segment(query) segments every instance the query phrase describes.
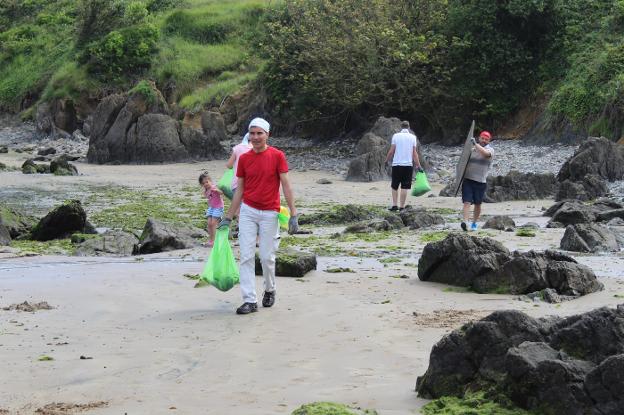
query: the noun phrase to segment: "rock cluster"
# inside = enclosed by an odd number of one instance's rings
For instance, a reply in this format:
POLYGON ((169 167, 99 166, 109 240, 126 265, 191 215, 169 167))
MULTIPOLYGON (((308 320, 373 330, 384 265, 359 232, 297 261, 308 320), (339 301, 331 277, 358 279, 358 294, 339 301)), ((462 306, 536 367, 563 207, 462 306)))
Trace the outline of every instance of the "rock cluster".
POLYGON ((62 155, 52 160, 50 164, 41 163, 37 164, 34 159, 27 159, 21 166, 22 173, 27 174, 41 174, 50 173, 61 176, 78 175, 78 170, 74 165, 69 162, 74 158, 64 155, 62 155))
POLYGON ((572 257, 553 251, 538 252, 530 251, 525 253, 511 252, 499 242, 489 238, 482 238, 463 234, 451 233, 444 240, 427 244, 418 263, 418 276, 420 280, 436 282, 469 288, 480 293, 497 293, 526 294, 552 287, 559 295, 572 296, 579 296, 602 290, 602 286, 591 269, 578 263, 572 257))
POLYGON ((431 352, 429 366, 425 374, 417 379, 416 389, 420 396, 427 398, 436 398, 444 396, 462 396, 466 391, 485 390, 504 395, 520 408, 556 415, 618 415, 624 412, 624 304, 615 309, 601 308, 586 313, 565 318, 554 317, 537 320, 517 311, 498 311, 481 320, 469 323, 447 335, 434 346, 431 352))
POLYGON ((191 248, 200 245, 202 239, 207 237, 206 231, 194 227, 183 225, 167 223, 149 217, 146 223, 139 241, 136 251, 141 254, 147 254, 174 250, 191 248))
POLYGON ((160 92, 152 84, 149 92, 137 91, 127 94, 116 94, 105 97, 99 104, 94 112, 87 158, 90 163, 150 163, 169 162, 193 159, 212 159, 224 156, 225 152, 219 141, 226 139, 225 125, 220 114, 208 112, 192 116, 188 115, 182 123, 169 116, 169 108, 160 92))

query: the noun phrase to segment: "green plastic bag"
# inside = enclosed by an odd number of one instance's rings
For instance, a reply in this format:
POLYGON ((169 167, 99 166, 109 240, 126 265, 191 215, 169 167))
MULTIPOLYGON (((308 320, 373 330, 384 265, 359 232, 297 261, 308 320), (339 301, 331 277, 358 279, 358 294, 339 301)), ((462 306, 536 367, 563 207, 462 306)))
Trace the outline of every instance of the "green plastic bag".
POLYGON ((281 228, 286 229, 288 228, 288 224, 290 217, 290 213, 288 208, 284 206, 280 206, 280 211, 277 216, 278 216, 278 221, 281 228))
POLYGON ((239 283, 239 270, 234 257, 229 241, 229 227, 224 227, 217 230, 214 246, 206 263, 203 271, 200 276, 200 280, 204 281, 222 291, 228 291, 235 285, 239 283))
POLYGON ((426 175, 424 171, 420 171, 416 173, 414 180, 412 184, 412 188, 411 195, 414 196, 420 196, 426 193, 431 190, 431 188, 428 182, 426 175))
POLYGON ((233 196, 233 192, 231 188, 232 181, 234 176, 234 172, 232 168, 227 169, 219 181, 217 186, 223 193, 228 199, 232 200, 233 196))

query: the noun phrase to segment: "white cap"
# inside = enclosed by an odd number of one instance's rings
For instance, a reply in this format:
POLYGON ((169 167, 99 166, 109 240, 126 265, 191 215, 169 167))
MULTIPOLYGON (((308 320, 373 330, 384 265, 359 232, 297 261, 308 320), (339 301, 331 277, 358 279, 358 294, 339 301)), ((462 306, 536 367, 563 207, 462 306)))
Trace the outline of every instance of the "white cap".
POLYGON ((270 129, 270 125, 267 121, 262 118, 254 118, 250 123, 248 129, 248 130, 252 128, 253 127, 258 127, 262 129, 266 132, 269 133, 270 129))

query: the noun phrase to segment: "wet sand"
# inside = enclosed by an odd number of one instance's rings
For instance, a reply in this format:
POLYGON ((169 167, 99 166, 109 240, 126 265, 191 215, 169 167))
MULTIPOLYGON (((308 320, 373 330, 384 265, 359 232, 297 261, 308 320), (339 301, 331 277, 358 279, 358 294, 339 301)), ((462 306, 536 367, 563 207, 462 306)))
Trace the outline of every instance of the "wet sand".
MULTIPOLYGON (((52 402, 85 403, 104 401, 108 405, 89 409, 88 414, 152 413, 207 414, 289 414, 301 404, 320 400, 333 401, 378 410, 380 414, 414 414, 425 402, 414 393, 415 378, 426 370, 431 347, 446 333, 465 322, 499 309, 519 309, 533 316, 568 315, 624 302, 614 295, 624 295, 624 258, 619 254, 608 256, 577 256, 578 261, 591 266, 605 285, 604 291, 562 304, 528 303, 509 295, 484 295, 448 291, 444 285, 419 281, 415 269, 403 263, 381 264, 378 257, 319 257, 318 269, 300 279, 278 278, 277 305, 249 316, 236 316, 233 310, 241 303, 238 288, 222 293, 210 287, 193 289, 194 282, 182 275, 200 273, 208 251, 201 248, 132 258, 16 257, 9 254, 0 258, 0 309, 13 303, 47 301, 54 309, 30 313, 0 310, 0 354, 4 363, 0 381, 0 409, 25 414, 52 402), (327 267, 349 266, 355 273, 325 273, 327 267), (37 360, 48 355, 52 361, 37 360), (409 278, 394 278, 398 273, 409 278)), ((39 189, 63 192, 82 186, 112 184, 151 189, 194 184, 201 170, 221 171, 224 161, 158 166, 94 166, 77 163, 81 177, 27 176, 18 172, 0 173, 4 189, 39 189)), ((323 202, 388 205, 389 183, 349 183, 327 172, 292 172, 295 193, 305 207, 323 202), (315 184, 320 177, 333 181, 330 185, 315 184)), ((554 202, 548 200, 484 205, 484 214, 509 214, 520 224, 531 221, 544 224, 541 210, 554 202)), ((510 249, 543 249, 557 247, 564 229, 540 229, 536 238, 522 238, 506 232, 491 232, 510 249)), ((423 230, 399 233, 386 244, 400 244, 405 261, 416 263, 424 244, 418 239, 423 230)), ((460 210, 458 198, 411 198, 409 204, 460 210)), ((457 221, 446 226, 459 229, 457 221)), ((436 195, 442 185, 434 185, 436 195)))

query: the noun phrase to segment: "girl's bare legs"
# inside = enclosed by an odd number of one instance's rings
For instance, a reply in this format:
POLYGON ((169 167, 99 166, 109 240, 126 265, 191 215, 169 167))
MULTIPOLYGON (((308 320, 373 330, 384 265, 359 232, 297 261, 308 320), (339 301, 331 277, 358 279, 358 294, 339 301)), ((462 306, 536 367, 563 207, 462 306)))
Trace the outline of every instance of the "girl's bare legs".
POLYGON ((209 241, 208 243, 211 247, 214 243, 216 232, 216 228, 218 224, 218 218, 210 217, 208 220, 208 225, 209 241))

